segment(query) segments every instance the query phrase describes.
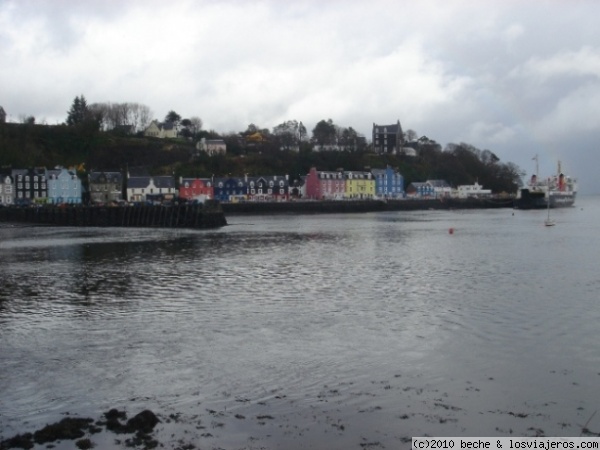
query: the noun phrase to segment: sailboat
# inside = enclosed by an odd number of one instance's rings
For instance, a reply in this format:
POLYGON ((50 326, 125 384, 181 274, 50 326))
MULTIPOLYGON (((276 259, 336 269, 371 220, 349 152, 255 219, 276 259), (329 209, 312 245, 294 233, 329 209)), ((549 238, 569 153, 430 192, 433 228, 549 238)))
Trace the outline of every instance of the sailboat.
POLYGON ((547 195, 548 195, 547 204, 547 217, 544 223, 546 227, 554 226, 555 224, 554 219, 553 221, 550 217, 550 193, 548 190, 547 195))

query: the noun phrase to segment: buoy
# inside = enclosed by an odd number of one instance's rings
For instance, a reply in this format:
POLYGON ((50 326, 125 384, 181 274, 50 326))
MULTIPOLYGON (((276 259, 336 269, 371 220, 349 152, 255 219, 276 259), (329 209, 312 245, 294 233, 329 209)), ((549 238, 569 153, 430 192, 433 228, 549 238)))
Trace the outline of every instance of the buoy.
POLYGON ((454 233, 454 229, 453 228, 449 228, 448 232, 450 233, 448 234, 453 234, 454 233))

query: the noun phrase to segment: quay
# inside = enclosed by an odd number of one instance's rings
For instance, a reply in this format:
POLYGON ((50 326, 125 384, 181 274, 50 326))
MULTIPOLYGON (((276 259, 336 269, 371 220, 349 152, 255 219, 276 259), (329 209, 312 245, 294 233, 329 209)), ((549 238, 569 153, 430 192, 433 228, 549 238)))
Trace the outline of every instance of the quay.
POLYGON ((223 203, 222 208, 225 214, 230 215, 253 214, 263 215, 276 214, 312 214, 335 213, 355 213, 393 211, 440 210, 467 209, 513 208, 513 198, 480 199, 472 198, 463 199, 445 198, 443 199, 410 199, 388 200, 325 200, 319 201, 301 200, 282 202, 242 202, 223 203))
POLYGON ((6 222, 62 226, 89 227, 146 227, 169 228, 189 228, 204 229, 217 228, 227 225, 226 218, 219 202, 213 200, 200 204, 144 205, 100 206, 66 205, 58 206, 48 205, 29 207, 8 206, 0 208, 0 222, 6 222))

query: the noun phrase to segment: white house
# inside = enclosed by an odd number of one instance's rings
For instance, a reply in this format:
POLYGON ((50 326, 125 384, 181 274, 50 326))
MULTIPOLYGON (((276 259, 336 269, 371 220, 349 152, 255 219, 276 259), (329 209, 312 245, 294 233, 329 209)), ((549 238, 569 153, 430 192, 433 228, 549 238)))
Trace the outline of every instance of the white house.
POLYGON ((150 137, 163 138, 176 138, 178 133, 176 127, 173 123, 169 122, 165 122, 161 123, 155 120, 150 123, 150 125, 144 130, 144 136, 150 137))
POLYGON ((206 152, 210 156, 218 154, 226 154, 226 143, 221 139, 211 139, 207 140, 206 138, 201 138, 201 140, 196 144, 196 148, 200 151, 206 152))
POLYGON ((0 174, 0 205, 11 205, 14 203, 15 193, 13 179, 10 174, 0 174))
POLYGON ((154 177, 146 176, 142 176, 138 177, 129 177, 127 181, 127 202, 144 202, 148 200, 168 200, 173 199, 176 195, 175 182, 173 177, 169 176, 158 176, 154 177))
POLYGON ((491 189, 483 189, 483 187, 476 182, 475 184, 471 185, 460 185, 457 187, 456 196, 459 198, 472 198, 483 197, 491 195, 491 189))
POLYGON ((448 182, 444 180, 427 180, 426 183, 430 185, 433 189, 435 197, 447 197, 451 195, 452 189, 448 182))

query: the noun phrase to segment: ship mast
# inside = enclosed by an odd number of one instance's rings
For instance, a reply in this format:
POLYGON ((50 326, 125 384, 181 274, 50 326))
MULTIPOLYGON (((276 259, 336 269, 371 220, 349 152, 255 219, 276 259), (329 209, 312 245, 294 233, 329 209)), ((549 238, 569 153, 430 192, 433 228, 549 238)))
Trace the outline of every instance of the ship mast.
POLYGON ((537 179, 539 175, 539 167, 538 154, 537 154, 531 159, 536 161, 536 171, 535 173, 537 179))

